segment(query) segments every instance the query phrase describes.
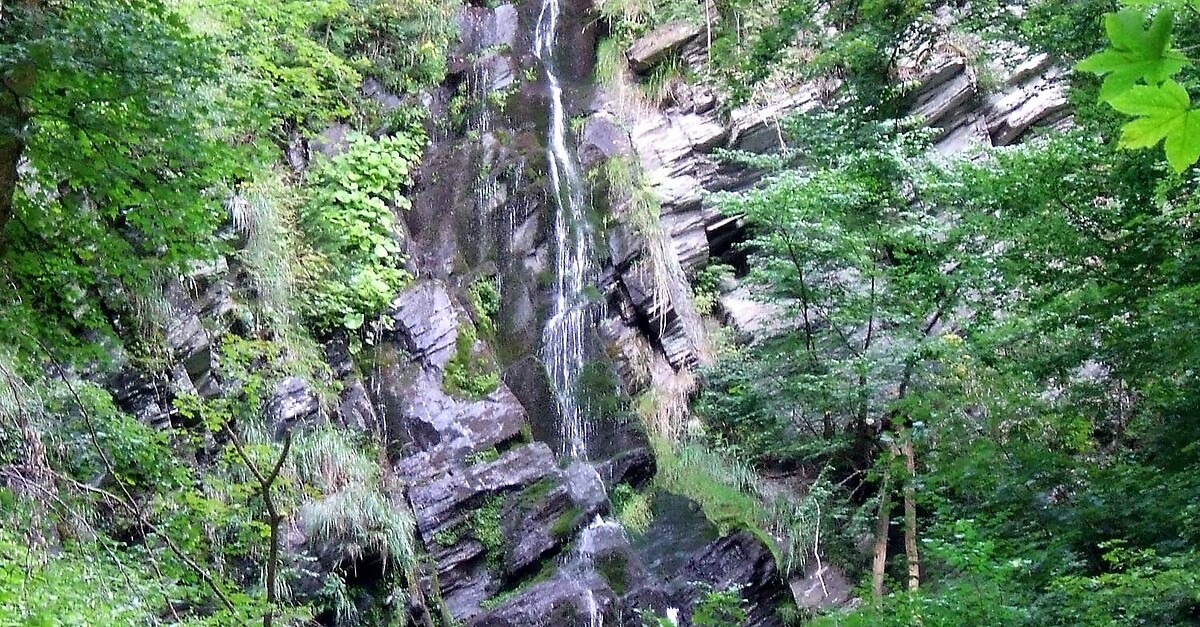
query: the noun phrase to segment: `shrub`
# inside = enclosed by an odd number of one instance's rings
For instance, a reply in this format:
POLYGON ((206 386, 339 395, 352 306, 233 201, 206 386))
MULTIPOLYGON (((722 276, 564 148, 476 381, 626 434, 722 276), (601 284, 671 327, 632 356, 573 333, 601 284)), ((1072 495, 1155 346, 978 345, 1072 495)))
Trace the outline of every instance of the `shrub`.
POLYGON ((384 310, 392 298, 412 277, 403 267, 400 243, 395 232, 394 208, 407 209, 411 203, 400 193, 412 184, 411 170, 419 160, 426 138, 418 129, 393 136, 373 139, 364 135, 352 135, 347 151, 316 166, 310 181, 311 197, 303 211, 305 231, 313 247, 316 271, 308 277, 301 307, 309 323, 322 332, 342 328, 355 331, 384 310))

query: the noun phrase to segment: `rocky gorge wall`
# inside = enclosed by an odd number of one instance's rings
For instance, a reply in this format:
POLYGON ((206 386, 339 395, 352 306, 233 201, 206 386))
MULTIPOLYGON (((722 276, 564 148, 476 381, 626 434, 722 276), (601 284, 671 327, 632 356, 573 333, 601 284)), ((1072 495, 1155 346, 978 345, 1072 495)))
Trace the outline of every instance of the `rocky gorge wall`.
MULTIPOLYGON (((695 504, 678 495, 656 499, 653 522, 636 538, 603 519, 612 509, 608 494, 619 483, 641 490, 654 478, 656 460, 644 427, 628 412, 595 415, 597 433, 586 462, 565 458, 554 402, 541 361, 541 331, 548 313, 553 206, 546 171, 546 92, 530 47, 539 6, 527 3, 465 7, 459 18, 460 38, 444 85, 423 97, 432 144, 418 173, 413 208, 400 216, 413 284, 396 297, 386 315, 393 322, 371 350, 352 356, 344 341, 329 341, 325 356, 340 390, 334 404, 324 406, 310 384, 293 376, 279 383, 267 404, 267 416, 280 429, 326 420, 366 434, 385 445, 395 507, 411 508, 427 559, 407 610, 414 625, 595 625, 641 625, 637 609, 691 608, 703 595, 702 583, 717 589, 740 585, 752 625, 782 625, 774 609, 788 599, 805 608, 844 603, 851 594, 835 570, 810 568, 785 583, 768 548, 748 532, 720 533, 695 504), (500 375, 484 394, 464 393, 446 383, 451 370, 500 375), (479 311, 470 291, 479 281, 496 285, 500 298, 494 315, 479 311)), ((628 206, 593 187, 603 271, 594 294, 601 321, 590 340, 592 359, 617 373, 625 394, 656 385, 686 398, 688 369, 708 359, 704 324, 691 298, 688 277, 714 259, 726 259, 745 228, 738 217, 723 215, 704 199, 707 192, 748 189, 763 173, 717 158, 718 147, 764 153, 782 147, 781 118, 820 106, 826 92, 814 85, 797 85, 765 102, 730 109, 708 86, 679 84, 663 107, 630 110, 591 81, 598 26, 588 0, 571 0, 562 30, 568 98, 582 167, 595 173, 610 159, 634 161, 658 204, 655 230, 636 224, 628 206)), ((959 154, 976 145, 1009 146, 1038 125, 1070 123, 1061 71, 1046 58, 1013 54, 998 66, 998 89, 985 91, 970 63, 946 50, 931 50, 906 70, 916 77, 913 112, 939 131, 938 151, 959 154)), ((166 334, 174 365, 159 374, 124 371, 109 383, 120 405, 152 425, 171 420, 171 397, 192 391, 206 397, 222 394, 213 345, 238 278, 237 268, 220 263, 167 290, 171 312, 166 334)), ((700 28, 673 23, 637 41, 628 52, 630 73, 644 73, 672 54, 697 70, 707 59, 700 28)), ((726 323, 751 336, 771 321, 772 311, 739 290, 722 295, 717 313, 726 323)), ((295 141, 292 164, 303 169, 311 151, 337 152, 346 128, 335 126, 314 141, 295 141)), ((289 556, 321 562, 329 547, 313 546, 294 523, 287 536, 289 556)), ((366 90, 386 108, 405 104, 375 84, 366 90)), ((368 558, 356 574, 361 581, 381 574, 368 558)), ((318 567, 299 590, 320 587, 318 567)))

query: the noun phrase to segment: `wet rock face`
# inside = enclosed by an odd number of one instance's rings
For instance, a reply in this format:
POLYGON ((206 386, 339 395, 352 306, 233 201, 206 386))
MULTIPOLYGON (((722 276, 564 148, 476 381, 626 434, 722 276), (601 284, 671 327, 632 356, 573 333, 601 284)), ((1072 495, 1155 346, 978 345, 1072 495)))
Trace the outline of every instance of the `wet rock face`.
POLYGON ((171 312, 165 327, 166 342, 176 363, 182 365, 191 381, 204 396, 209 397, 217 393, 217 387, 212 377, 213 351, 209 338, 209 333, 200 319, 200 309, 197 304, 178 283, 171 283, 166 290, 166 298, 171 312))
POLYGON ((126 369, 121 371, 108 381, 107 385, 118 408, 132 415, 145 424, 162 428, 169 428, 171 419, 169 387, 162 381, 140 370, 126 369))
POLYGON ((396 330, 411 355, 427 368, 443 369, 454 353, 460 312, 454 305, 447 287, 443 283, 433 280, 422 280, 407 289, 394 300, 386 315, 394 321, 396 330))
MULTIPOLYGON (((409 489, 410 502, 417 518, 418 531, 436 563, 441 594, 451 614, 462 620, 480 615, 482 602, 544 565, 564 550, 584 523, 608 507, 604 498, 584 497, 558 467, 556 457, 543 443, 518 445, 490 461, 468 459, 447 463, 435 477, 424 471, 407 477, 415 483, 409 489)), ((401 462, 401 470, 411 469, 411 465, 401 462)))
POLYGON ((594 574, 583 577, 575 577, 561 574, 551 579, 534 585, 492 611, 469 622, 469 627, 593 627, 600 620, 606 625, 636 624, 621 621, 616 611, 616 603, 611 591, 600 577, 594 574))
POLYGON ((583 127, 578 152, 580 163, 587 170, 602 164, 606 160, 612 158, 628 158, 633 156, 633 148, 628 131, 624 130, 616 117, 608 113, 602 112, 588 117, 583 127))
MULTIPOLYGON (((416 518, 418 533, 434 561, 440 592, 450 613, 458 619, 469 619, 481 613, 481 603, 562 552, 586 522, 608 508, 601 478, 588 465, 560 469, 556 456, 546 444, 526 442, 526 410, 505 383, 479 400, 460 398, 443 391, 442 378, 459 332, 468 317, 442 282, 429 280, 416 283, 397 298, 392 309, 398 345, 385 345, 374 352, 373 367, 363 388, 383 427, 396 476, 408 486, 407 498, 416 518)), ((343 404, 365 412, 349 387, 350 396, 343 404)))
MULTIPOLYGON (((780 576, 771 553, 759 540, 746 532, 738 532, 718 539, 692 558, 678 574, 676 582, 703 582, 718 590, 728 589, 732 585, 741 585, 747 619, 744 623, 745 627, 762 626, 774 626, 783 624, 774 610, 788 597, 787 589, 780 585, 780 576)), ((702 600, 703 591, 692 585, 684 595, 693 606, 702 600)))
POLYGON ((625 483, 640 489, 652 480, 656 471, 656 463, 651 451, 645 447, 634 448, 615 456, 601 464, 597 468, 597 473, 609 489, 621 483, 625 483))
POLYGON ((347 382, 339 398, 338 404, 334 411, 334 418, 337 424, 345 429, 370 434, 377 434, 380 426, 378 417, 369 395, 362 381, 356 378, 347 382))

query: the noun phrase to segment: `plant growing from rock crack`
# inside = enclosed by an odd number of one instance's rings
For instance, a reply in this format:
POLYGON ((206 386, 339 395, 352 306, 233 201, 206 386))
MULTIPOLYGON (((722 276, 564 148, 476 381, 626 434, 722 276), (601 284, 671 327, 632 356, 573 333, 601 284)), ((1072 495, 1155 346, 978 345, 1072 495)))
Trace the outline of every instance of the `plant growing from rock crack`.
POLYGON ((507 544, 502 526, 502 512, 505 501, 503 494, 494 494, 488 496, 479 507, 472 512, 470 516, 471 532, 484 548, 487 563, 492 569, 502 568, 507 550, 507 544))
POLYGON ((393 209, 407 209, 411 204, 401 193, 412 184, 411 172, 420 158, 426 138, 418 128, 408 132, 376 140, 364 135, 353 135, 345 152, 319 164, 310 178, 311 197, 302 210, 305 231, 313 247, 312 261, 317 269, 306 278, 301 304, 306 317, 315 328, 326 331, 337 328, 356 331, 382 312, 394 296, 412 277, 404 268, 393 209))
POLYGON ((476 326, 469 321, 464 321, 459 327, 455 345, 455 353, 445 367, 443 382, 446 391, 473 399, 481 399, 496 389, 500 382, 500 374, 487 355, 476 355, 475 347, 478 337, 476 326))

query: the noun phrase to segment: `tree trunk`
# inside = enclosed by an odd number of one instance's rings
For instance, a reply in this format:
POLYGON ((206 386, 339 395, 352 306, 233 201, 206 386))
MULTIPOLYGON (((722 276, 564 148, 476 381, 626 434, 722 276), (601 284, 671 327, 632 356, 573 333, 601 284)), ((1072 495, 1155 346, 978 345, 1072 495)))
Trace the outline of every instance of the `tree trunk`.
POLYGON ((890 468, 885 466, 884 476, 880 492, 880 500, 875 532, 875 539, 872 566, 872 596, 877 603, 882 599, 884 586, 884 579, 887 555, 891 502, 891 475, 890 468))
POLYGON ((905 527, 905 547, 908 569, 908 590, 913 591, 918 589, 920 582, 920 574, 919 557, 917 545, 917 522, 915 500, 915 487, 914 483, 916 475, 914 446, 910 435, 906 433, 902 446, 907 473, 905 485, 903 492, 905 527))
POLYGON ((24 135, 29 119, 24 100, 32 88, 34 77, 34 69, 30 63, 22 63, 13 68, 10 72, 0 77, 0 141, 0 253, 4 247, 3 229, 12 215, 12 205, 18 179, 18 168, 25 146, 24 135))
MULTIPOLYGON (((25 148, 25 136, 30 117, 26 101, 32 93, 37 76, 37 68, 30 58, 18 58, 0 71, 0 253, 6 246, 2 231, 12 215, 12 205, 18 179, 18 167, 25 148)), ((18 50, 44 36, 42 23, 48 9, 43 0, 17 0, 7 5, 0 1, 0 41, 16 44, 18 50)))
POLYGON ((280 531, 285 518, 276 505, 272 492, 272 488, 278 478, 289 455, 292 443, 292 435, 290 431, 285 434, 282 450, 276 462, 268 474, 264 474, 247 453, 237 433, 227 421, 224 426, 236 453, 258 482, 259 491, 264 503, 269 531, 269 552, 267 562, 265 566, 264 583, 267 607, 263 616, 263 627, 273 627, 278 605, 277 590, 281 536, 280 531))

